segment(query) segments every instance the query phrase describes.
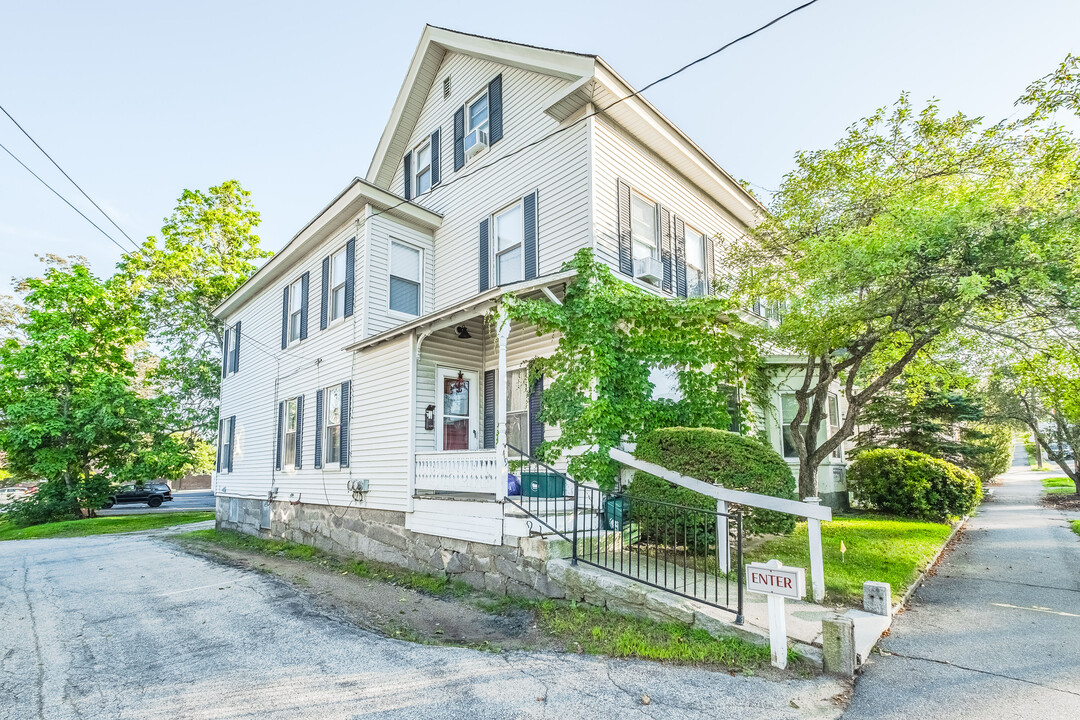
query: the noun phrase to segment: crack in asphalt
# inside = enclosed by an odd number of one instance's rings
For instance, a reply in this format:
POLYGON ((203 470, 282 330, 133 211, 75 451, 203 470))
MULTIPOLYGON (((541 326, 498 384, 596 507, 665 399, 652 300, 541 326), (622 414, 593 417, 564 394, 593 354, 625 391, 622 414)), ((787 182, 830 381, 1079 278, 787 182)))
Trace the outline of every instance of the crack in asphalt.
POLYGON ((28 589, 29 557, 23 556, 22 590, 27 604, 32 636, 34 641, 35 652, 37 657, 37 678, 35 684, 37 699, 37 716, 40 720, 44 720, 44 662, 33 604, 28 589))
POLYGON ((945 660, 903 654, 884 650, 880 650, 882 655, 933 663, 968 671, 1023 683, 1062 693, 1080 697, 1080 692, 1073 691, 1017 677, 991 671, 961 665, 945 660))

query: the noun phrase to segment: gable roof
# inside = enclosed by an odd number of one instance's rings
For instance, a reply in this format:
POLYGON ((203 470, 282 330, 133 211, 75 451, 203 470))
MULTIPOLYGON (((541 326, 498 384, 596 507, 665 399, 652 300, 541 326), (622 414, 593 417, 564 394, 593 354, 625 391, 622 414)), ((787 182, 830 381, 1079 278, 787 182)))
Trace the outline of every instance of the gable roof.
POLYGON ((562 123, 590 104, 633 135, 711 196, 717 199, 743 223, 753 225, 765 210, 760 202, 647 100, 641 96, 599 56, 544 48, 485 37, 426 25, 366 176, 367 182, 382 188, 389 188, 446 53, 452 51, 568 80, 570 85, 550 100, 546 113, 562 123))

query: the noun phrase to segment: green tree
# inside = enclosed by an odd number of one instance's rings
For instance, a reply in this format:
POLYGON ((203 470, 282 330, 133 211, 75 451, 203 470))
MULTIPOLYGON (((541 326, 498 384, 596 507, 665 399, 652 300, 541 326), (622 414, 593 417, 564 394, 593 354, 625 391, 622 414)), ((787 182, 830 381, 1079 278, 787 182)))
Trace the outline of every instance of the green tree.
POLYGON ((956 437, 961 423, 983 419, 983 411, 978 402, 961 390, 936 387, 914 390, 915 396, 906 382, 897 381, 884 388, 866 404, 859 426, 866 428, 854 436, 854 454, 869 449, 890 447, 910 450, 930 455, 963 466, 966 449, 956 437))
POLYGON ((531 374, 554 378, 543 394, 542 421, 560 426, 559 438, 545 442, 538 454, 550 462, 569 449, 585 446, 588 451, 571 456, 568 469, 573 476, 597 481, 606 491, 615 485, 618 469, 607 453, 625 441, 633 442, 640 432, 665 424, 674 416, 696 427, 729 427, 728 406, 731 386, 737 386, 759 366, 753 340, 755 329, 738 321, 730 301, 714 296, 681 300, 659 297, 620 279, 586 249, 578 252, 565 268, 577 271, 560 305, 544 299, 520 299, 509 304, 509 317, 532 323, 540 334, 555 333, 560 340, 554 355, 532 361, 531 374), (679 408, 654 399, 650 376, 656 368, 670 369, 678 374, 679 385, 686 402, 679 408))
POLYGON ((257 262, 273 254, 259 248, 260 238, 254 233, 260 215, 253 207, 249 194, 233 179, 206 190, 184 190, 171 217, 166 219, 160 238, 150 237, 138 251, 124 256, 119 266, 128 288, 147 319, 150 340, 165 352, 153 375, 162 390, 175 397, 183 423, 207 440, 216 432, 224 327, 211 311, 257 270, 257 262))
POLYGON ((959 332, 994 334, 1003 318, 1068 316, 1080 305, 1080 272, 1075 259, 1080 251, 1078 144, 1063 128, 1041 124, 1032 118, 986 126, 981 119, 960 114, 945 117, 933 102, 918 112, 904 95, 898 103, 854 124, 834 148, 802 153, 769 205, 769 213, 747 239, 730 247, 730 263, 746 269, 738 287, 744 300, 757 297, 786 302, 786 311, 770 336, 774 345, 806 358, 803 380, 795 392, 799 407, 791 423, 799 461, 799 493, 804 497, 817 494, 817 467, 853 432, 868 403, 916 360, 930 360, 935 350, 959 332), (846 420, 822 442, 818 436, 830 386, 839 382, 849 405, 846 420))
POLYGON ((185 462, 187 446, 160 427, 167 413, 168 397, 153 397, 137 384, 134 349, 144 337, 137 313, 113 281, 101 282, 81 262, 65 263, 50 259, 44 276, 23 282, 25 319, 18 327, 21 341, 9 337, 0 347, 0 444, 11 474, 18 479, 45 479, 37 504, 51 508, 41 520, 70 514, 80 508, 91 512, 102 503, 114 481, 135 481, 170 475, 185 462))

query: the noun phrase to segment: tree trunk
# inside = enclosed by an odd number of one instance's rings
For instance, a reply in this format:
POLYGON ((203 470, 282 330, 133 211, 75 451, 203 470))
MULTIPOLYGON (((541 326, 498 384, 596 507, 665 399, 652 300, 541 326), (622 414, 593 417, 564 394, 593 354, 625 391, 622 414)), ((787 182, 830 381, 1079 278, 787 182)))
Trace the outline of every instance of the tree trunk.
POLYGON ((801 500, 810 497, 816 497, 818 492, 817 477, 817 466, 810 467, 810 463, 804 462, 800 463, 798 478, 798 493, 801 500))
POLYGON ((1043 461, 1042 448, 1038 441, 1036 439, 1035 446, 1036 444, 1037 465, 1037 469, 1041 471, 1044 469, 1043 461))

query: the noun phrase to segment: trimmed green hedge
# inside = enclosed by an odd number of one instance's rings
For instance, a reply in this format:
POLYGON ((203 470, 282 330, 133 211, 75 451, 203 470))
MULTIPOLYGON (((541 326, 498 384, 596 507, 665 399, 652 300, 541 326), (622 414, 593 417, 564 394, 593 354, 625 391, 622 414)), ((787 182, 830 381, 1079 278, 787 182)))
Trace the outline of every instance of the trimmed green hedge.
POLYGON ((982 500, 982 484, 974 473, 942 460, 914 451, 898 449, 872 449, 859 454, 848 469, 848 487, 860 504, 896 515, 924 520, 942 521, 972 513, 982 500))
MULTIPOLYGON (((635 455, 639 460, 652 462, 684 475, 727 488, 795 500, 796 482, 787 463, 771 448, 756 438, 710 428, 662 428, 650 432, 638 438, 635 455)), ((643 472, 637 472, 627 491, 629 495, 715 511, 716 501, 643 472)), ((794 531, 796 518, 792 515, 753 508, 742 508, 729 504, 729 510, 740 509, 744 512, 743 523, 744 532, 751 534, 763 533, 784 534, 794 531)), ((715 535, 715 528, 702 520, 698 542, 706 542, 715 535)), ((641 521, 641 512, 636 515, 631 504, 631 520, 641 521)), ((642 527, 643 537, 648 537, 649 527, 642 527)))

